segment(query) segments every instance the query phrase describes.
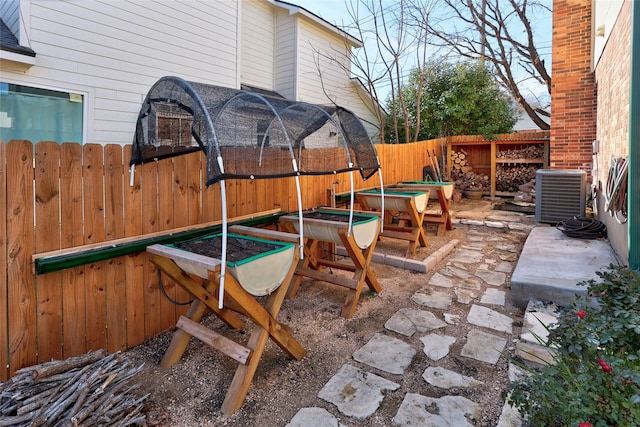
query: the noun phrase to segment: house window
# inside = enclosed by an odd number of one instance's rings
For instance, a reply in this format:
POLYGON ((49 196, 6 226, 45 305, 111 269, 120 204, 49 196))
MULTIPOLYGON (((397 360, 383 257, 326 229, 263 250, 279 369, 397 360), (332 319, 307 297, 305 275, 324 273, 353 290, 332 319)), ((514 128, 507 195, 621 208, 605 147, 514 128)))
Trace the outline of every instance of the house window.
POLYGON ((83 143, 83 112, 84 96, 80 94, 56 91, 0 82, 0 140, 7 142, 11 140, 28 140, 34 143, 41 141, 54 141, 58 143, 70 142, 83 143))

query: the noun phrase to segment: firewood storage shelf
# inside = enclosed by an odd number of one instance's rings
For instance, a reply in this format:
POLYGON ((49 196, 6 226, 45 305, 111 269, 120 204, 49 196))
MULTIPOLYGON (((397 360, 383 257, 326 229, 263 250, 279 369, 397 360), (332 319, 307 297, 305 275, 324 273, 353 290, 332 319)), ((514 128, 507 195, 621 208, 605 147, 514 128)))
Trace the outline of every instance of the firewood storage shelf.
MULTIPOLYGON (((540 165, 540 168, 549 169, 549 142, 548 138, 535 138, 537 139, 517 140, 494 140, 490 141, 484 140, 456 141, 450 141, 448 144, 448 164, 452 165, 451 153, 458 147, 469 147, 477 152, 477 156, 482 163, 474 164, 472 159, 470 164, 473 168, 489 174, 490 186, 489 195, 493 198, 497 196, 513 196, 515 192, 497 191, 496 187, 498 167, 509 165, 540 165), (530 158, 499 158, 497 153, 515 147, 521 147, 534 146, 536 145, 542 145, 543 151, 542 157, 530 158)), ((449 179, 451 178, 449 167, 449 179)))

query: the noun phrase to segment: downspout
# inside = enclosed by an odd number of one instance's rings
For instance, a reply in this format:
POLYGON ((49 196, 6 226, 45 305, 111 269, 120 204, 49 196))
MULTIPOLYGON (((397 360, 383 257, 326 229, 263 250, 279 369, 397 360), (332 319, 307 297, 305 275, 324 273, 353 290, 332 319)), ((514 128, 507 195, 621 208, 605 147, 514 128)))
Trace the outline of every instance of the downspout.
POLYGON ((633 270, 640 270, 640 197, 637 197, 640 193, 640 2, 632 1, 631 32, 630 96, 629 119, 629 153, 628 176, 628 234, 629 268, 633 270))

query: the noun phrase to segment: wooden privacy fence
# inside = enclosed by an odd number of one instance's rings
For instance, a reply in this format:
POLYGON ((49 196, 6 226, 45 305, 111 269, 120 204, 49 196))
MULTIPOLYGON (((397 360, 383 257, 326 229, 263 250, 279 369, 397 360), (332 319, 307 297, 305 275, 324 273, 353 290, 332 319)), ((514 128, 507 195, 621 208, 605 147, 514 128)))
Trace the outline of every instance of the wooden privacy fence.
MULTIPOLYGON (((176 320, 187 308, 175 305, 162 295, 164 291, 176 301, 188 301, 188 295, 167 278, 160 275, 145 253, 141 252, 39 275, 34 274, 32 259, 34 254, 127 238, 220 220, 221 216, 219 184, 204 188, 206 159, 201 152, 136 167, 134 186, 130 186, 130 146, 67 143, 60 145, 50 142, 11 141, 0 145, 0 224, 7 224, 0 231, 0 338, 0 380, 5 381, 19 368, 48 360, 65 358, 102 348, 112 352, 129 348, 175 325, 176 320)), ((293 178, 272 179, 227 181, 228 216, 234 217, 275 209, 291 211, 298 209, 293 178)), ((426 141, 414 144, 377 146, 386 183, 421 178, 423 166, 428 164, 427 148, 439 152, 442 141, 426 141)), ((303 208, 325 205, 327 189, 344 192, 349 190, 349 175, 301 177, 303 208)), ((377 175, 365 182, 355 173, 356 188, 378 186, 380 181, 377 175)))

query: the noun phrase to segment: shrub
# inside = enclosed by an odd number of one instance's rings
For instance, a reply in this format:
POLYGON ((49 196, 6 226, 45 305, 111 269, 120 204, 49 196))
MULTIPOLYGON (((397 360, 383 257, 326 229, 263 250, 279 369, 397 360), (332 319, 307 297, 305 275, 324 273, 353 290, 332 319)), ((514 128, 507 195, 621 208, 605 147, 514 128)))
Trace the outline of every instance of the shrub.
POLYGON ((553 351, 553 363, 536 370, 530 370, 531 375, 512 383, 505 393, 509 393, 508 402, 520 411, 531 426, 636 426, 640 424, 640 274, 625 268, 611 265, 606 271, 597 273, 601 281, 590 280, 579 285, 587 285, 590 298, 578 298, 569 306, 561 309, 557 324, 551 326, 546 344, 553 351))

